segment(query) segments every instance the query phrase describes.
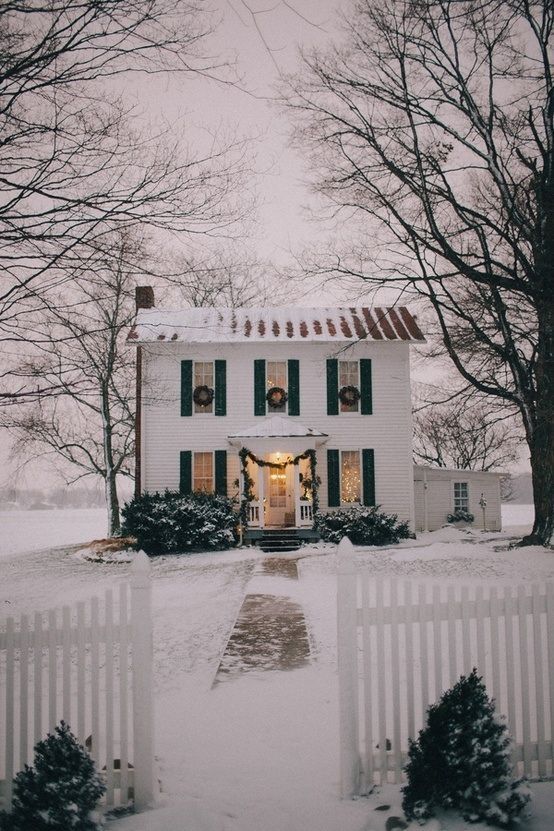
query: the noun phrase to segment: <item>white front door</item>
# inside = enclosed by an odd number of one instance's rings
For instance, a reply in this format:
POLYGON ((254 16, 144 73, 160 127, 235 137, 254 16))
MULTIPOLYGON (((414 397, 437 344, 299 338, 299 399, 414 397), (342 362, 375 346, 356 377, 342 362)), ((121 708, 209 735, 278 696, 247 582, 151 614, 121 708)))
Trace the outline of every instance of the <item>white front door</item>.
POLYGON ((293 513, 294 509, 293 505, 292 488, 293 483, 292 476, 293 465, 289 465, 285 468, 265 467, 266 475, 265 487, 266 499, 266 505, 265 522, 266 526, 277 526, 294 525, 293 513))

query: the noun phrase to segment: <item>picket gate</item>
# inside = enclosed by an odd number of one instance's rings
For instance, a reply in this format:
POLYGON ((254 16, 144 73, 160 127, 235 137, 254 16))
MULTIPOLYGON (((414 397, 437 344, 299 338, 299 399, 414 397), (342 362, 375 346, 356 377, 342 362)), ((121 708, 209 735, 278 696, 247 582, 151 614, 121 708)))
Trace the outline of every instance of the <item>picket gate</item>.
POLYGON ((487 688, 488 694, 495 699, 497 712, 505 716, 513 740, 512 757, 516 772, 531 779, 554 776, 554 583, 517 586, 496 584, 450 585, 380 577, 354 566, 354 550, 347 539, 339 545, 338 582, 338 658, 339 674, 341 795, 346 797, 370 790, 375 784, 404 782, 403 767, 406 762, 409 738, 415 738, 426 722, 426 709, 460 678, 476 667, 487 688))
POLYGON ((107 589, 103 598, 93 597, 88 601, 28 616, 24 614, 17 620, 9 616, 0 635, 0 796, 4 809, 11 806, 13 776, 27 764, 32 764, 34 744, 53 731, 63 718, 80 743, 86 746, 104 776, 107 790, 103 802, 105 810, 132 803, 136 809, 147 807, 155 798, 152 683, 152 632, 150 563, 143 551, 133 558, 130 584, 122 583, 116 592, 107 589))

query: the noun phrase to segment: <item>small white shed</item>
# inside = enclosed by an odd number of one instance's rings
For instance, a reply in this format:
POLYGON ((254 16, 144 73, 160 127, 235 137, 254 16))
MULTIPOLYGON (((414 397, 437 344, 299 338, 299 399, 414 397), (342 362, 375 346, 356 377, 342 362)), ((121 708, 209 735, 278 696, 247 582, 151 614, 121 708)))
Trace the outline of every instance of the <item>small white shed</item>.
POLYGON ((501 514, 500 481, 505 474, 496 472, 435 468, 416 465, 414 471, 415 523, 417 531, 431 531, 436 530, 448 522, 447 516, 459 508, 467 509, 474 517, 473 527, 494 531, 501 530, 501 514), (483 500, 486 504, 483 510, 483 500))

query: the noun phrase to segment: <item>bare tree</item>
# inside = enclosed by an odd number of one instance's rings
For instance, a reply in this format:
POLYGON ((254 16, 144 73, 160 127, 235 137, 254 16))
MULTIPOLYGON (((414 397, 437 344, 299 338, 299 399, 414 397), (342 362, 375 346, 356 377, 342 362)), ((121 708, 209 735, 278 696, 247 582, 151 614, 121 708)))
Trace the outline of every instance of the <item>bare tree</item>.
POLYGON ((34 403, 6 409, 1 420, 15 438, 15 452, 28 458, 44 456, 56 465, 61 461, 63 471, 73 483, 85 477, 100 477, 104 480, 109 535, 117 534, 120 529, 119 503, 117 481, 119 476, 132 476, 132 458, 134 446, 134 363, 132 354, 125 344, 125 338, 134 316, 134 285, 146 258, 144 245, 137 235, 113 234, 110 246, 99 250, 78 273, 73 272, 69 294, 66 289, 58 297, 58 307, 52 294, 50 308, 35 315, 36 341, 28 360, 19 364, 18 373, 28 386, 30 377, 40 376, 44 385, 57 391, 56 395, 38 397, 34 403))
POLYGON ((323 263, 323 272, 356 276, 375 285, 385 283, 423 299, 434 311, 445 349, 463 379, 481 392, 518 409, 530 450, 535 506, 535 527, 524 543, 554 544, 554 87, 551 63, 554 9, 550 0, 356 0, 346 22, 347 44, 326 54, 313 53, 305 58, 305 76, 290 83, 289 102, 300 118, 299 140, 309 149, 316 173, 315 188, 326 196, 336 214, 365 229, 364 243, 323 263))
POLYGON ((506 471, 517 459, 522 440, 512 415, 501 411, 489 400, 477 400, 471 395, 455 395, 443 403, 423 406, 414 413, 414 458, 416 462, 439 467, 488 471, 497 470, 506 471))
MULTIPOLYGON (((229 225, 242 211, 229 200, 242 166, 244 145, 212 140, 195 157, 183 149, 183 137, 162 127, 155 133, 137 129, 135 114, 118 88, 118 77, 132 73, 178 72, 183 74, 209 71, 212 63, 202 58, 200 47, 212 24, 197 3, 178 0, 58 0, 43 4, 39 0, 5 1, 0 6, 0 292, 0 340, 14 344, 33 340, 32 319, 50 291, 56 292, 64 281, 71 280, 76 260, 84 261, 102 246, 102 236, 138 223, 162 231, 204 233, 229 225)), ((8 401, 27 392, 16 387, 7 389, 8 401)), ((38 390, 51 392, 45 385, 38 390)))

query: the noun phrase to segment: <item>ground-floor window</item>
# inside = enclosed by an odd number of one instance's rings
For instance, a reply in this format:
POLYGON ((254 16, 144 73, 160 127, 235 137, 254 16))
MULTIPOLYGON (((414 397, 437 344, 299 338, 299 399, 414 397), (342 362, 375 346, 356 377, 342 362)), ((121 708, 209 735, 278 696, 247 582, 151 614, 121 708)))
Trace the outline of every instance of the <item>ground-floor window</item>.
POLYGON ((361 503, 361 476, 360 453, 358 450, 341 450, 341 502, 346 503, 361 503))
POLYGON ((461 510, 469 510, 469 497, 468 482, 454 482, 454 511, 461 510))
POLYGON ((193 491, 214 492, 214 473, 213 452, 194 452, 193 457, 193 491))

